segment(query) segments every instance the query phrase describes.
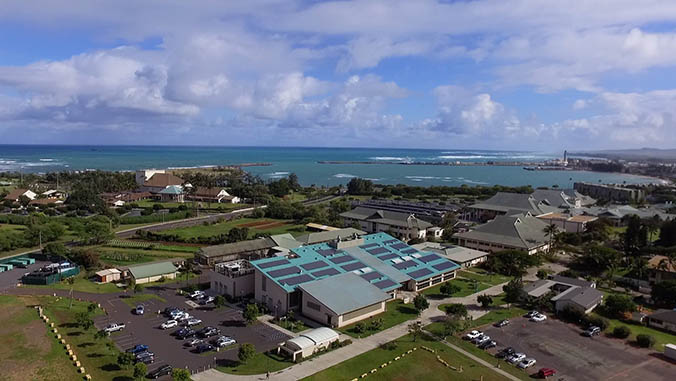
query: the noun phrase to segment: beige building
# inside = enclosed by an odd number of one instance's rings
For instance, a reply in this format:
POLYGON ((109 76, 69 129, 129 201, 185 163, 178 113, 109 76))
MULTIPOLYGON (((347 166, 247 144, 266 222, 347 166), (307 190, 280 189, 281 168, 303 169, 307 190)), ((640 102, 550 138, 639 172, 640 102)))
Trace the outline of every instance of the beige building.
POLYGON ((569 214, 559 213, 548 213, 546 214, 537 216, 537 218, 545 222, 549 225, 552 224, 558 227, 560 231, 571 233, 581 233, 586 231, 588 223, 596 221, 599 217, 583 215, 570 216, 569 214))
POLYGON ((373 209, 361 207, 358 207, 350 211, 339 214, 344 220, 345 226, 358 225, 360 229, 369 233, 377 233, 381 232, 388 233, 406 240, 417 238, 423 239, 426 238, 428 229, 433 225, 426 221, 417 218, 414 214, 373 209))
POLYGON ((226 295, 232 298, 240 298, 254 294, 254 270, 246 259, 237 261, 221 263, 215 265, 215 270, 211 275, 210 281, 212 290, 219 294, 226 295))
POLYGON ((339 340, 339 334, 331 329, 325 327, 321 327, 304 332, 297 337, 289 340, 282 346, 278 348, 278 353, 283 352, 295 362, 299 360, 310 356, 320 351, 328 349, 331 344, 332 343, 339 340))
POLYGON ((478 226, 471 231, 455 234, 454 236, 458 241, 459 245, 477 250, 489 252, 495 252, 512 249, 525 251, 530 254, 534 254, 547 251, 549 247, 548 239, 545 235, 544 230, 548 224, 529 214, 518 214, 514 215, 503 215, 497 216, 494 220, 478 226))
POLYGON ((172 262, 158 262, 160 263, 155 263, 133 266, 128 267, 128 273, 135 284, 141 284, 159 281, 161 279, 175 279, 177 274, 177 269, 172 262))

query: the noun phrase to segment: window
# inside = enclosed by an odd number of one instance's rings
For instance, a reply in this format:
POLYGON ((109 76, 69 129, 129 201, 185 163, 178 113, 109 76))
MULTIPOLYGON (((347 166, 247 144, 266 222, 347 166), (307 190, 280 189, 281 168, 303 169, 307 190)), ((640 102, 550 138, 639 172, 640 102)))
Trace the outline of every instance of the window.
POLYGON ((291 308, 296 307, 301 303, 301 292, 299 291, 293 291, 289 296, 289 304, 291 308))
POLYGON ((267 279, 264 275, 262 278, 262 289, 263 291, 267 291, 266 288, 267 279))
POLYGON ((307 301, 306 304, 307 307, 314 310, 319 311, 321 310, 320 305, 317 304, 310 301, 307 301))

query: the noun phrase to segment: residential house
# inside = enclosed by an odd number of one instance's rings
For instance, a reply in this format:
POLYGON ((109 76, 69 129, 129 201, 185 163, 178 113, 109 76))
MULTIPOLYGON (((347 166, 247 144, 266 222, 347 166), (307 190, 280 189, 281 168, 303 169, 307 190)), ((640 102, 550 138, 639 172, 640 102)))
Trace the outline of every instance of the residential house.
POLYGON ((649 259, 647 265, 650 285, 651 284, 659 283, 666 280, 676 280, 676 263, 666 256, 660 255, 656 255, 649 259))
POLYGON ((138 170, 137 173, 136 180, 140 191, 149 192, 155 194, 159 193, 163 190, 170 186, 182 186, 184 182, 182 179, 170 173, 166 173, 162 170, 147 170, 145 171, 139 171, 143 173, 143 176, 139 176, 139 172, 138 170), (139 185, 139 182, 142 178, 143 180, 139 185))
POLYGON ((43 196, 47 198, 64 199, 68 197, 67 193, 63 191, 52 189, 50 189, 40 194, 43 196))
POLYGON ((544 229, 548 226, 545 222, 533 216, 529 214, 499 215, 491 221, 476 227, 473 230, 453 235, 458 241, 458 245, 482 251, 494 252, 511 249, 522 250, 530 254, 534 254, 547 251, 549 248, 549 239, 545 236, 544 229))
POLYGON ((63 204, 65 200, 54 198, 37 198, 35 199, 30 201, 28 205, 35 206, 43 206, 56 205, 63 204))
POLYGON ((386 210, 378 210, 362 207, 357 207, 350 211, 346 212, 340 214, 346 225, 358 225, 360 229, 370 233, 386 232, 402 238, 408 240, 416 238, 422 239, 426 238, 427 233, 427 229, 432 227, 431 223, 417 218, 414 214, 390 211, 386 210))
POLYGON ((194 191, 188 194, 187 198, 190 200, 213 203, 230 203, 235 204, 241 201, 239 197, 230 195, 226 190, 222 188, 212 187, 196 187, 194 191))
POLYGON ((20 202, 21 196, 26 196, 29 200, 33 200, 37 198, 37 194, 32 191, 27 189, 18 188, 9 192, 4 198, 4 200, 9 200, 13 202, 20 202))
POLYGON ((644 321, 646 321, 648 326, 670 332, 671 334, 676 334, 676 310, 671 310, 663 309, 655 312, 645 317, 644 321))
POLYGON ((556 294, 550 299, 554 304, 555 310, 559 312, 567 308, 573 308, 586 314, 590 312, 603 301, 603 293, 597 290, 595 282, 590 282, 574 278, 559 276, 553 276, 548 279, 543 279, 524 286, 523 291, 525 297, 536 298, 541 297, 550 293, 556 294))

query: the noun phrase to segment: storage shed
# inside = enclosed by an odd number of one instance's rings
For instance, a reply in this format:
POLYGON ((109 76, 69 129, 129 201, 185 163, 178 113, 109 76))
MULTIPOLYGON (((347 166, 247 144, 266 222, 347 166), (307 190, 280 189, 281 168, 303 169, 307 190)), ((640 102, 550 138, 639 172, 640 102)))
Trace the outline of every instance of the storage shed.
POLYGON ((339 340, 339 334, 330 328, 325 327, 321 327, 306 332, 293 339, 286 341, 280 349, 290 356, 294 362, 298 359, 310 356, 318 351, 327 349, 332 342, 339 340))
POLYGON ((163 277, 166 279, 176 279, 177 269, 172 262, 160 262, 145 265, 131 266, 128 270, 131 277, 136 284, 143 284, 157 281, 163 277))
POLYGON ((106 269, 96 272, 97 280, 101 283, 107 283, 120 280, 121 276, 121 271, 117 269, 113 268, 109 269, 106 269))

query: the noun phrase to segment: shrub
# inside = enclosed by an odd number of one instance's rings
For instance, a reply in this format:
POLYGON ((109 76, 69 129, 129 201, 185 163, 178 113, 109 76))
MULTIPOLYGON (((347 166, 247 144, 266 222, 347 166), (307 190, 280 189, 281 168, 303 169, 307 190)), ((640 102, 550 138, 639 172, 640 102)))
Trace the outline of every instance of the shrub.
POLYGON ((352 344, 352 340, 351 339, 347 339, 343 341, 342 340, 341 346, 346 346, 352 344))
POLYGON ((607 319, 597 316, 588 316, 584 318, 584 322, 585 322, 589 325, 597 326, 603 331, 607 329, 610 324, 610 323, 607 319))
POLYGON ((387 342, 380 345, 380 347, 381 349, 390 351, 395 350, 397 349, 397 345, 396 342, 392 341, 391 342, 387 342))
POLYGON ((613 332, 613 336, 614 336, 621 339, 626 339, 631 333, 631 331, 628 327, 624 326, 619 326, 614 328, 613 332))
POLYGON ((356 324, 354 328, 354 332, 359 333, 364 333, 366 330, 366 325, 362 322, 360 322, 356 324))
POLYGON ((636 336, 636 343, 641 347, 646 348, 650 348, 654 345, 656 341, 654 337, 650 335, 644 334, 640 334, 636 336))

